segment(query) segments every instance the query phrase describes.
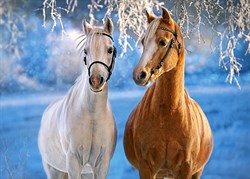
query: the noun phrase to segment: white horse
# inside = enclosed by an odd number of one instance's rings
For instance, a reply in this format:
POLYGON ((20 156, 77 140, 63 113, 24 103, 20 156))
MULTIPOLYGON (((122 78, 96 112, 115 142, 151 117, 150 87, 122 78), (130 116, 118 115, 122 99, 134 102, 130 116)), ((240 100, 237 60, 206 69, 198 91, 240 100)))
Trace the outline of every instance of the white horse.
POLYGON ((91 166, 94 178, 102 179, 106 178, 108 171, 111 159, 113 155, 116 144, 117 135, 116 126, 112 111, 108 99, 108 81, 113 69, 116 52, 111 35, 113 31, 113 25, 109 17, 105 23, 104 28, 94 28, 84 20, 83 23, 83 30, 86 35, 86 40, 84 48, 84 60, 87 68, 83 70, 82 74, 66 96, 50 104, 44 113, 42 118, 38 141, 44 169, 49 179, 57 179, 61 178, 78 179, 82 178, 83 169, 86 165, 91 166))

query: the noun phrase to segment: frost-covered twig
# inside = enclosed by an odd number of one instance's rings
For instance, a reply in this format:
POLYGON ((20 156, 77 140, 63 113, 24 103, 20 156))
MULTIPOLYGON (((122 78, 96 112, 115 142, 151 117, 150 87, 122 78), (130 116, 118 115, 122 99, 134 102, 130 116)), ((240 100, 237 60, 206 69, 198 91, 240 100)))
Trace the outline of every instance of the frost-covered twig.
POLYGON ((2 49, 9 53, 14 54, 17 59, 21 59, 21 53, 22 49, 18 46, 18 42, 19 40, 24 38, 26 34, 26 29, 25 16, 23 15, 18 14, 18 13, 20 9, 17 7, 13 6, 13 0, 4 0, 0 2, 0 25, 2 26, 0 42, 0 50, 2 49))
POLYGON ((66 0, 66 4, 68 5, 68 9, 67 7, 68 11, 74 12, 75 8, 79 5, 78 4, 77 0, 66 0))
POLYGON ((8 178, 13 179, 14 179, 14 177, 17 171, 17 168, 11 168, 10 163, 8 156, 8 149, 6 145, 6 142, 2 140, 2 149, 1 156, 4 162, 5 167, 8 175, 8 178))
POLYGON ((91 0, 91 2, 88 6, 89 11, 90 23, 92 25, 94 25, 97 20, 95 18, 95 11, 97 11, 97 12, 104 7, 102 6, 104 5, 99 4, 101 3, 101 0, 91 0))
POLYGON ((250 42, 247 38, 249 34, 249 25, 246 24, 247 21, 249 24, 249 19, 245 19, 245 17, 249 17, 250 15, 250 5, 248 1, 248 4, 245 0, 239 1, 241 2, 237 4, 232 0, 228 0, 227 3, 227 8, 224 13, 227 17, 227 21, 225 21, 225 27, 226 25, 224 32, 217 32, 218 36, 220 36, 220 43, 219 48, 220 52, 219 61, 219 65, 224 67, 223 68, 227 71, 229 67, 229 71, 226 80, 227 82, 228 80, 231 85, 233 80, 234 80, 239 88, 240 88, 239 82, 238 81, 236 77, 236 73, 239 76, 242 66, 239 62, 239 59, 235 56, 234 52, 239 42, 242 38, 244 35, 245 39, 245 42, 248 42, 248 47, 250 42), (223 48, 225 40, 227 43, 225 51, 223 48))
POLYGON ((237 41, 233 36, 232 38, 228 40, 228 43, 227 48, 224 54, 226 54, 225 55, 221 57, 220 61, 223 61, 223 65, 226 70, 227 70, 225 62, 226 56, 229 60, 228 59, 229 65, 229 72, 227 76, 226 81, 230 81, 229 82, 231 85, 233 80, 234 79, 238 87, 240 88, 239 82, 238 81, 236 77, 236 74, 239 75, 240 71, 242 67, 242 66, 238 61, 234 54, 234 51, 237 45, 237 41))
POLYGON ((10 167, 9 157, 8 159, 7 150, 8 152, 6 145, 6 143, 3 143, 5 144, 1 146, 5 149, 4 150, 2 153, 2 157, 4 161, 5 166, 8 176, 8 178, 13 179, 14 179, 15 174, 16 172, 16 168, 11 169, 13 168, 10 167))
POLYGON ((189 31, 190 27, 189 29, 190 23, 189 18, 189 14, 187 10, 187 3, 189 3, 188 0, 182 0, 181 2, 180 0, 178 11, 179 11, 178 16, 178 23, 181 29, 182 29, 182 34, 183 32, 184 37, 188 37, 190 32, 189 31))
POLYGON ((29 157, 27 149, 27 147, 26 138, 25 141, 19 150, 19 154, 18 158, 15 159, 15 165, 12 164, 10 160, 9 153, 9 146, 7 146, 5 139, 1 138, 0 139, 1 145, 0 156, 1 154, 0 158, 2 158, 4 163, 5 168, 7 173, 6 172, 7 176, 5 177, 12 179, 18 178, 17 176, 21 177, 21 173, 25 164, 27 160, 27 157, 29 157))
POLYGON ((56 0, 52 0, 48 1, 49 0, 44 0, 43 3, 43 16, 44 20, 43 25, 45 28, 46 24, 46 9, 49 9, 50 16, 53 21, 53 24, 51 28, 51 31, 54 31, 54 29, 57 25, 57 20, 59 21, 61 28, 62 40, 66 33, 64 29, 64 27, 61 14, 59 11, 60 10, 65 11, 67 14, 68 12, 69 14, 70 8, 72 12, 77 5, 77 0, 75 0, 75 2, 72 6, 73 0, 70 0, 70 2, 67 0, 66 1, 67 5, 68 3, 68 7, 67 9, 62 7, 57 7, 56 2, 56 0))

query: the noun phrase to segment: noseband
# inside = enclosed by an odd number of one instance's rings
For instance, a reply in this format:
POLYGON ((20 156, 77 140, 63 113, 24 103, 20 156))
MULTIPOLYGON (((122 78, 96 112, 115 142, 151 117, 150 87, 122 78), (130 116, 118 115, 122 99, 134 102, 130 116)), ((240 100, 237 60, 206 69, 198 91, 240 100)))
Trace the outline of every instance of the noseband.
MULTIPOLYGON (((112 58, 111 63, 109 66, 101 61, 95 61, 90 64, 88 68, 87 66, 88 71, 88 75, 90 76, 90 72, 91 68, 94 64, 100 64, 104 66, 108 72, 109 73, 107 78, 106 81, 107 82, 110 78, 110 77, 112 74, 112 72, 114 65, 117 51, 115 46, 113 44, 113 54, 112 58)), ((99 32, 99 33, 96 34, 103 35, 109 37, 112 41, 113 42, 114 42, 112 36, 108 34, 99 32)), ((84 62, 87 67, 86 57, 85 55, 84 60, 84 62)))
POLYGON ((173 38, 171 40, 168 48, 165 54, 158 65, 156 67, 152 68, 151 73, 151 75, 155 73, 155 71, 158 71, 163 65, 166 59, 169 54, 170 50, 174 47, 175 42, 177 41, 178 45, 178 56, 179 56, 181 48, 182 48, 181 45, 181 44, 178 40, 178 35, 176 31, 173 31, 169 29, 162 27, 160 27, 157 29, 169 32, 173 34, 173 38))

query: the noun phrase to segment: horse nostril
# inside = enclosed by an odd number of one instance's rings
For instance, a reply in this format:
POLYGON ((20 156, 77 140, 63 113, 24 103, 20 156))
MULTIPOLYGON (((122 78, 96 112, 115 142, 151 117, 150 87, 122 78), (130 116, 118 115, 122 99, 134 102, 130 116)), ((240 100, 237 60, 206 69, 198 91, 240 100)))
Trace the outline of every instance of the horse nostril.
POLYGON ((138 75, 138 79, 142 80, 146 78, 147 74, 145 71, 143 71, 138 75))
POLYGON ((104 78, 102 77, 100 77, 100 83, 101 85, 104 81, 104 78))
POLYGON ((103 84, 104 82, 104 78, 100 75, 91 75, 89 79, 89 83, 91 86, 98 87, 98 86, 103 84))

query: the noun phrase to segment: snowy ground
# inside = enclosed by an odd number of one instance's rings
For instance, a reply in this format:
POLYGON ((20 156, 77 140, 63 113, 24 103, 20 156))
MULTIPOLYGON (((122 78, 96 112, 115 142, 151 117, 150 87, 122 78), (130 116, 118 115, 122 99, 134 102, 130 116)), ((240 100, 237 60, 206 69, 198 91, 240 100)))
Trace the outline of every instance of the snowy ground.
MULTIPOLYGON (((201 179, 250 179, 250 86, 242 86, 242 90, 225 85, 224 87, 211 87, 207 88, 197 87, 189 87, 188 90, 191 96, 201 105, 209 120, 213 131, 214 139, 214 150, 210 160, 207 165, 201 179)), ((63 94, 33 93, 24 94, 0 96, 0 179, 10 178, 19 179, 39 179, 46 178, 42 167, 40 155, 37 146, 37 136, 42 113, 50 101, 63 94)), ((131 111, 141 98, 145 91, 116 92, 112 91, 109 96, 115 117, 118 129, 118 142, 114 156, 111 161, 111 165, 108 176, 109 179, 135 179, 139 178, 136 170, 134 170, 126 160, 123 149, 123 134, 124 128, 127 118, 131 111)))

